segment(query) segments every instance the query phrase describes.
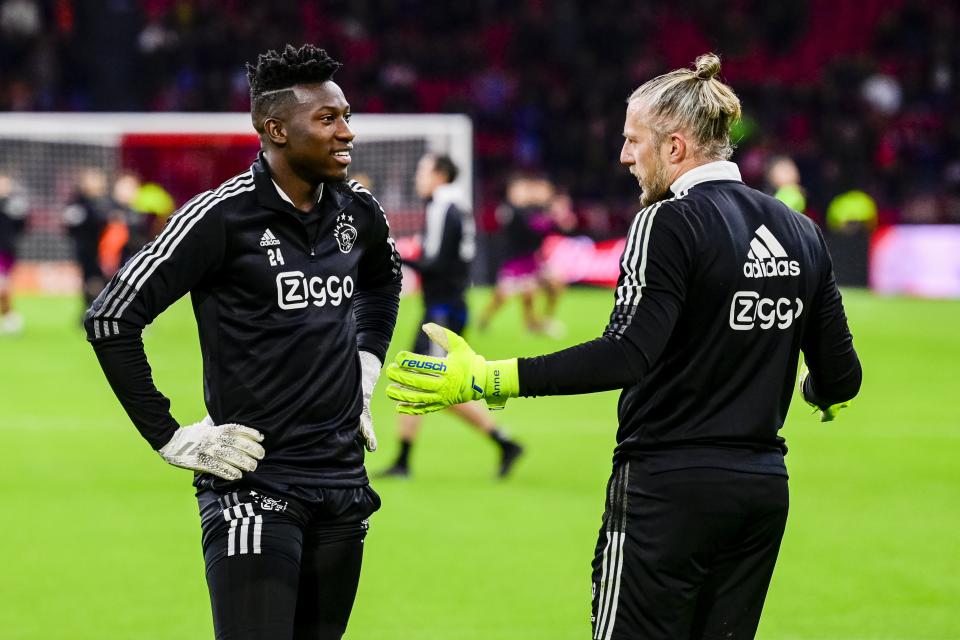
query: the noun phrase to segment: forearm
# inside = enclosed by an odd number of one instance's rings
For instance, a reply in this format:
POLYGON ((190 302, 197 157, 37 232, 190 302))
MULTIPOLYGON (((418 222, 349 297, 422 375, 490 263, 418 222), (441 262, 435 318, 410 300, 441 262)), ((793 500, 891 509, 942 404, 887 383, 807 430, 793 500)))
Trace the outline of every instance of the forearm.
POLYGON ((161 394, 154 384, 140 336, 128 336, 120 338, 93 342, 95 352, 106 377, 117 398, 138 430, 154 449, 159 449, 170 440, 179 425, 169 411, 170 401, 161 394))
POLYGON ((625 256, 621 265, 627 270, 622 272, 615 295, 616 302, 603 335, 591 341, 545 356, 521 359, 518 365, 520 394, 524 396, 578 394, 622 389, 637 384, 659 358, 673 330, 684 303, 686 275, 689 269, 691 240, 687 240, 687 229, 678 222, 680 216, 659 218, 657 227, 653 226, 654 208, 647 218, 638 215, 630 234, 642 236, 643 227, 651 234, 632 243, 636 247, 650 248, 650 254, 625 256), (643 270, 637 273, 632 270, 638 262, 643 270), (646 228, 641 222, 646 219, 650 221, 646 228))
POLYGON ((859 391, 862 380, 862 370, 858 357, 851 347, 850 353, 845 358, 833 362, 828 377, 824 377, 822 368, 818 375, 816 368, 810 368, 810 373, 804 381, 802 392, 805 399, 809 402, 821 408, 848 401, 855 397, 859 391))
POLYGON ((383 363, 395 328, 399 304, 400 281, 396 281, 375 289, 358 290, 354 298, 353 309, 357 330, 357 346, 359 350, 369 352, 374 355, 383 363))
POLYGON ((646 363, 641 353, 626 342, 605 335, 596 339, 551 354, 518 360, 519 387, 521 396, 567 395, 622 389, 636 383, 646 369, 646 363))
POLYGON ((862 368, 854 346, 840 294, 831 271, 827 271, 825 282, 819 299, 811 311, 812 316, 801 344, 806 364, 810 372, 803 389, 804 397, 817 406, 824 407, 851 400, 859 392, 862 376, 862 368))

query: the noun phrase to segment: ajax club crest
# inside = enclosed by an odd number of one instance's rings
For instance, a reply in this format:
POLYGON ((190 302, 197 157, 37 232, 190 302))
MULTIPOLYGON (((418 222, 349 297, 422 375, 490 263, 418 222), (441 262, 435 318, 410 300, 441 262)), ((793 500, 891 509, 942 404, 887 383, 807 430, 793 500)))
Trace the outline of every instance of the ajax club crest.
POLYGON ((351 224, 353 221, 353 216, 349 216, 345 214, 340 214, 337 219, 337 224, 334 231, 334 236, 342 253, 349 253, 352 249, 356 241, 358 233, 355 227, 351 224))

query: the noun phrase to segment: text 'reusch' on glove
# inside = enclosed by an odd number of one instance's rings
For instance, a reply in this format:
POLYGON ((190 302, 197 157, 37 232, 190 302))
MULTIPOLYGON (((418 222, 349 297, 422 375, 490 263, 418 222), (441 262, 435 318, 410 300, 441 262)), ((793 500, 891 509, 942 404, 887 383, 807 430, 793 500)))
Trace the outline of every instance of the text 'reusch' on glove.
POLYGON ((436 324, 428 323, 422 329, 432 341, 448 353, 444 359, 402 350, 387 369, 387 376, 392 381, 387 390, 389 398, 398 401, 398 412, 417 415, 439 410, 449 406, 484 398, 491 409, 502 409, 508 398, 520 395, 516 360, 488 361, 473 350, 461 336, 436 324))

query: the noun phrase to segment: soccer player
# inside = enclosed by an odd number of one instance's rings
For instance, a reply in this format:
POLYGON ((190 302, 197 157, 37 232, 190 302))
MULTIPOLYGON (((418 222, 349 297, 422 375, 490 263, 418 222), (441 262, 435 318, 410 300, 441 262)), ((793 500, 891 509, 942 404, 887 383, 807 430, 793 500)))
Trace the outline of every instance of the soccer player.
POLYGON ((801 349, 810 373, 801 377, 802 396, 829 421, 859 391, 861 371, 824 241, 815 224, 775 199, 745 186, 731 156, 730 127, 740 114, 739 98, 717 78, 720 60, 709 53, 698 58, 694 69, 678 69, 642 84, 628 99, 620 159, 641 184, 641 208, 629 232, 609 325, 597 339, 545 356, 489 362, 473 352, 458 335, 431 324, 425 330, 449 352, 444 360, 401 352, 387 371, 394 383, 387 390, 402 412, 417 414, 483 396, 494 407, 511 397, 572 394, 622 389, 614 464, 593 564, 593 637, 597 639, 754 638, 786 522, 788 497, 784 439, 778 435, 788 410, 801 349))
POLYGON ((496 209, 496 217, 501 229, 500 237, 504 260, 498 271, 494 290, 490 300, 480 314, 479 327, 482 332, 486 329, 503 306, 513 297, 518 296, 521 302, 524 321, 527 329, 532 333, 544 332, 545 324, 535 311, 535 297, 539 286, 540 264, 537 254, 543 242, 544 235, 553 226, 546 212, 552 192, 552 185, 544 179, 529 175, 518 173, 508 178, 504 202, 496 209))
POLYGON ((143 185, 139 175, 131 171, 124 171, 119 174, 113 183, 111 201, 113 215, 123 223, 126 229, 126 238, 121 250, 119 258, 119 265, 123 264, 146 245, 153 237, 151 233, 151 215, 134 209, 134 203, 143 185))
MULTIPOLYGON (((470 208, 454 184, 459 169, 449 156, 428 153, 420 159, 415 175, 415 190, 426 202, 425 228, 422 242, 423 252, 421 260, 404 262, 420 274, 424 306, 424 323, 437 323, 461 333, 467 322, 466 290, 469 285, 469 269, 475 254, 475 225, 470 208)), ((450 406, 451 411, 465 422, 488 436, 499 447, 500 459, 498 475, 505 478, 523 451, 521 447, 506 435, 478 401, 450 406)), ((401 415, 399 419, 400 451, 394 464, 382 473, 386 476, 405 477, 410 476, 410 453, 423 416, 401 415)), ((433 350, 432 343, 419 331, 413 350, 428 353, 433 350)))
MULTIPOLYGON (((565 333, 564 323, 556 318, 557 307, 566 289, 567 284, 563 276, 546 260, 542 256, 538 256, 538 285, 545 298, 545 305, 543 317, 543 324, 544 332, 552 337, 559 338, 565 333)), ((565 190, 556 188, 551 185, 546 186, 552 193, 549 202, 548 215, 553 226, 551 233, 571 234, 575 231, 578 223, 571 196, 565 190)))
POLYGON ((0 174, 0 334, 16 334, 23 330, 23 317, 13 310, 11 276, 16 259, 16 241, 23 228, 29 209, 28 201, 10 175, 0 174))
POLYGON ((159 235, 121 269, 86 313, 86 331, 112 388, 139 431, 168 464, 194 470, 203 533, 202 542, 216 634, 218 639, 342 638, 355 597, 369 517, 381 502, 368 483, 363 451, 377 448, 368 403, 395 325, 401 280, 400 266, 383 209, 369 191, 347 178, 353 144, 350 105, 332 77, 341 65, 312 44, 297 49, 289 45, 281 52, 269 51, 248 67, 253 123, 263 148, 250 169, 184 204, 159 235), (169 402, 154 386, 141 339, 144 326, 189 291, 200 336, 207 418, 181 427, 169 412, 169 402))
POLYGON ((770 189, 769 193, 796 211, 803 213, 806 209, 806 201, 805 192, 800 183, 800 172, 794 160, 787 156, 774 156, 769 162, 766 172, 766 181, 770 189))
POLYGON ((63 212, 63 218, 73 242, 75 258, 81 272, 84 309, 88 307, 102 290, 106 281, 99 255, 100 242, 109 221, 110 203, 107 192, 108 183, 106 175, 101 168, 89 167, 81 171, 73 197, 63 212))

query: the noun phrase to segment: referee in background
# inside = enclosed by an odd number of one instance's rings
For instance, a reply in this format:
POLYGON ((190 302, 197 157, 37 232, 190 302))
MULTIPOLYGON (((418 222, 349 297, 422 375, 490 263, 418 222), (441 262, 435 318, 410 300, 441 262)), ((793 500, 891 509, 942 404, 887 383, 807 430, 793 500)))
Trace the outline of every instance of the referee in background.
POLYGON ((861 371, 824 240, 815 224, 775 199, 744 185, 731 157, 730 128, 740 115, 740 102, 732 90, 718 80, 719 58, 709 53, 697 59, 695 69, 679 69, 646 82, 628 98, 621 161, 640 182, 642 207, 630 228, 609 323, 600 338, 546 356, 487 362, 454 333, 429 324, 425 331, 449 352, 444 360, 402 352, 387 371, 394 383, 387 390, 401 412, 419 414, 467 399, 486 398, 490 406, 502 406, 508 397, 574 394, 622 389, 614 464, 593 564, 593 638, 597 640, 708 638, 745 639, 755 635, 787 519, 788 499, 785 440, 778 435, 790 403, 801 350, 810 373, 801 377, 802 395, 828 421, 859 391, 861 371))
POLYGON ((195 470, 206 572, 218 640, 339 640, 345 631, 358 585, 368 517, 380 507, 380 499, 368 484, 363 451, 377 448, 368 403, 396 323, 401 269, 382 207, 365 187, 346 179, 353 145, 349 104, 332 76, 342 66, 313 45, 289 46, 282 52, 269 51, 248 68, 253 122, 263 149, 251 168, 215 189, 196 196, 173 215, 162 233, 126 263, 88 310, 84 324, 108 381, 138 430, 168 464, 195 470), (169 411, 169 401, 155 388, 141 338, 142 329, 189 291, 199 331, 207 419, 181 427, 169 411))

